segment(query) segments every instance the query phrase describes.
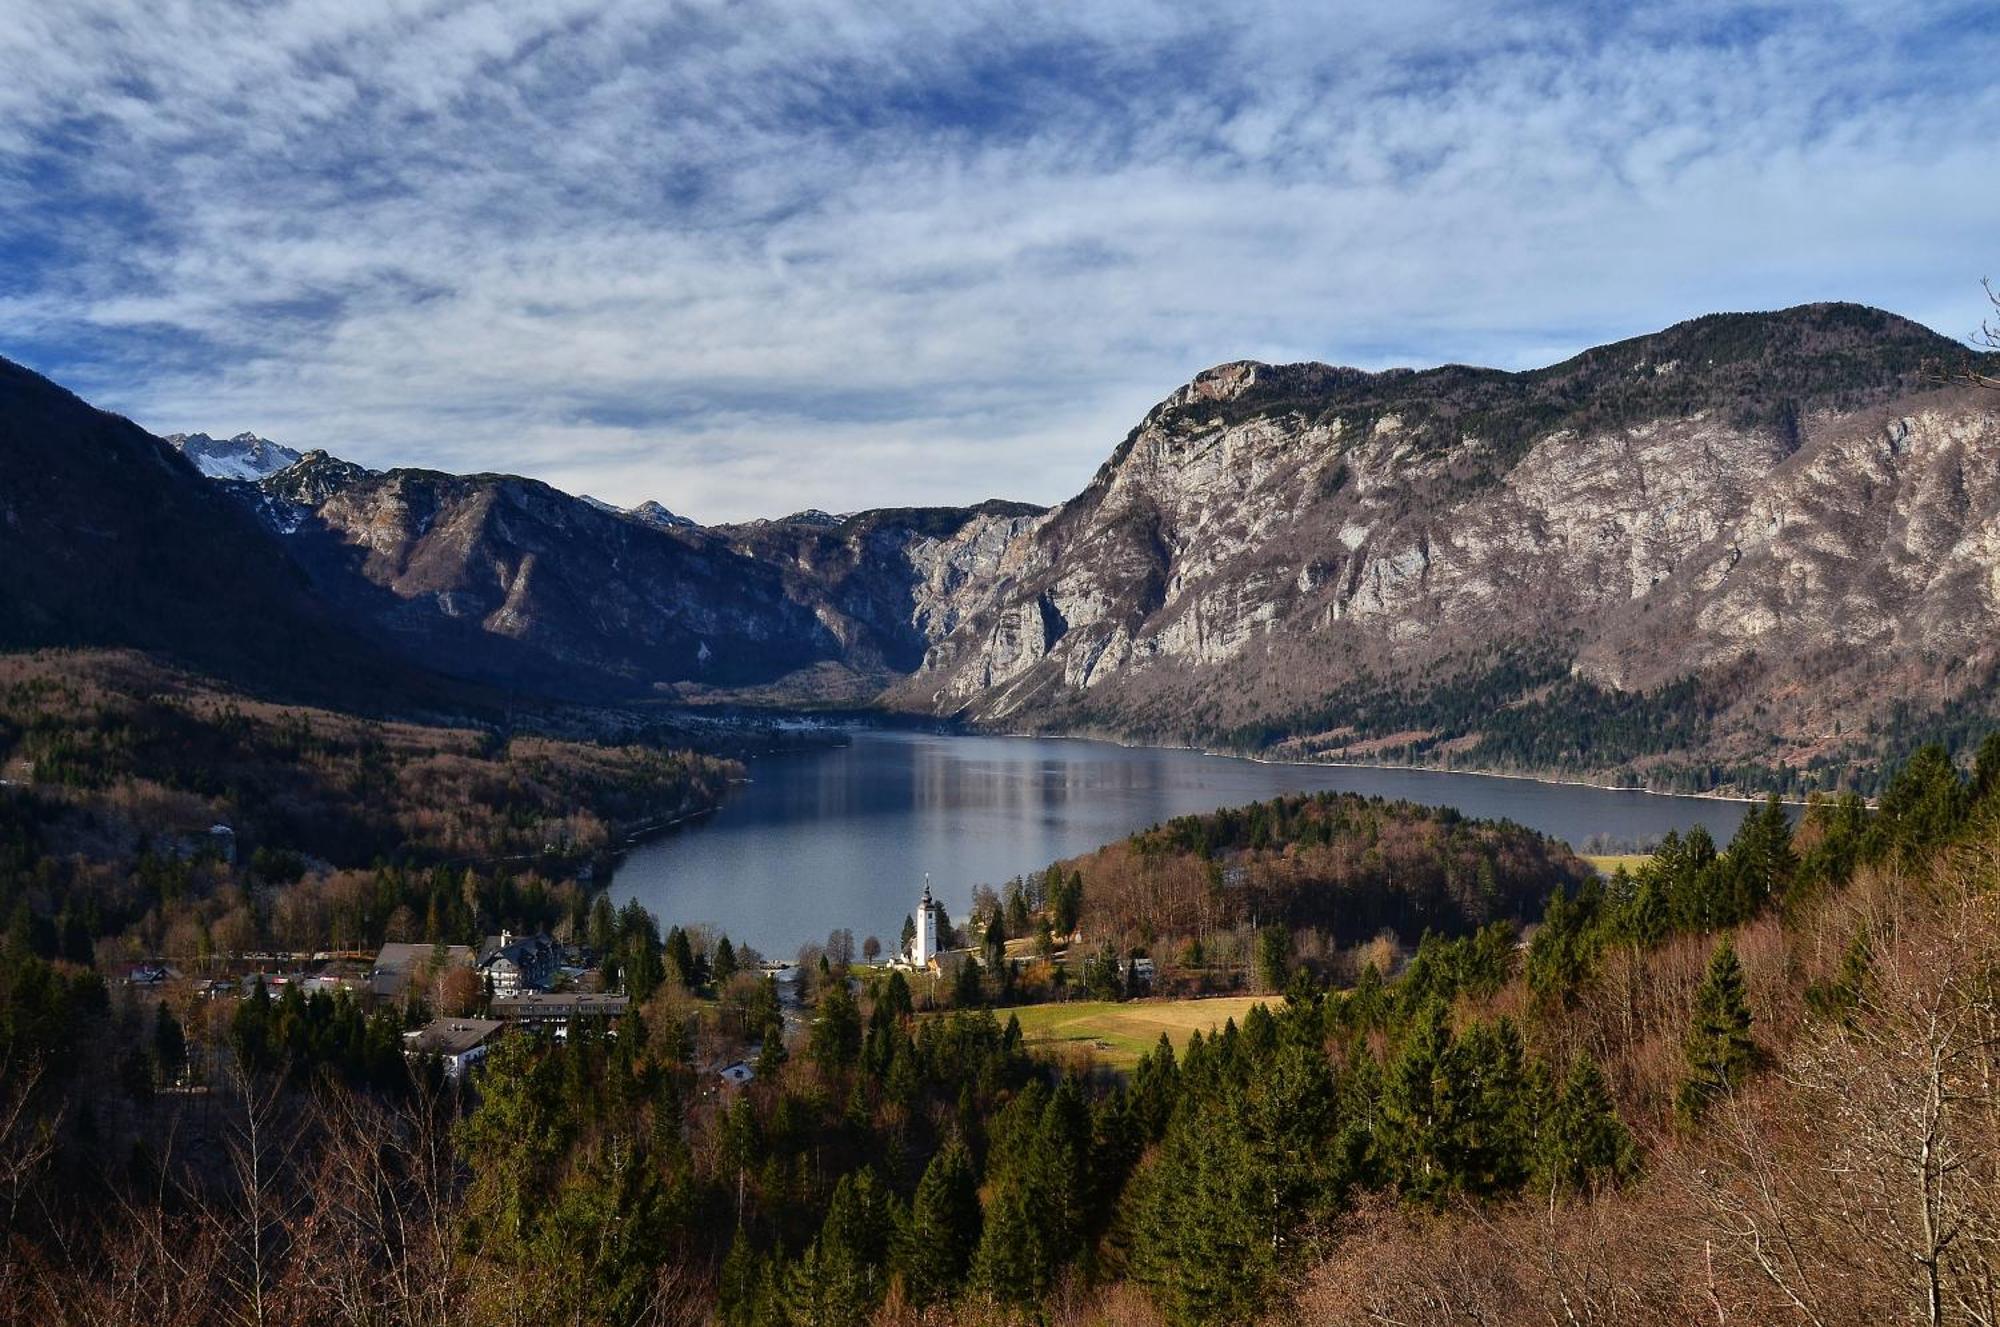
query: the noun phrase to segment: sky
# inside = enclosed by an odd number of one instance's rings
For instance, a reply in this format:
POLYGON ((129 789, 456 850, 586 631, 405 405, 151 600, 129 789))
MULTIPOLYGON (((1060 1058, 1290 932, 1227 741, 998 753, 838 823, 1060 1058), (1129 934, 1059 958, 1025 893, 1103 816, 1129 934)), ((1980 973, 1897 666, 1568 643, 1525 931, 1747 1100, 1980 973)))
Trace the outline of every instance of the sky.
POLYGON ((1855 299, 1964 337, 1987 309, 1978 281, 2000 267, 2000 4, 1915 0, 1525 4, 1414 0, 1290 4, 887 0, 874 4, 556 0, 258 0, 0 0, 0 352, 157 431, 253 432, 367 464, 521 473, 627 505, 649 498, 711 523, 796 510, 1070 497, 1150 406, 1208 365, 1243 358, 1384 367, 1461 361, 1524 369, 1706 312, 1855 299))

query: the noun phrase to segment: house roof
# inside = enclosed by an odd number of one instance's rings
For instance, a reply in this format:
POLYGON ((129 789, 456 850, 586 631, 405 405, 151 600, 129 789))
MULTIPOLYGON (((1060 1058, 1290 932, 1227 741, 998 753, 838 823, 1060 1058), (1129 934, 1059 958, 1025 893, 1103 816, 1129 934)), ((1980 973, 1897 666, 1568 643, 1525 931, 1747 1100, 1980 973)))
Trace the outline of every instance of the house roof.
MULTIPOLYGON (((407 989, 413 976, 427 969, 440 946, 426 943, 391 942, 383 945, 375 957, 371 974, 373 991, 379 996, 397 996, 407 989)), ((466 945, 442 945, 446 966, 471 967, 474 960, 473 951, 466 945)))
POLYGON ((506 1025, 501 1020, 462 1018, 458 1019, 439 1019, 419 1030, 405 1034, 406 1047, 413 1052, 449 1056, 461 1055, 479 1046, 506 1025))
POLYGON ((498 997, 490 1002, 493 1012, 504 1017, 562 1016, 603 1014, 610 1015, 622 1014, 630 1008, 630 997, 623 994, 583 993, 548 994, 536 992, 507 997, 498 997))

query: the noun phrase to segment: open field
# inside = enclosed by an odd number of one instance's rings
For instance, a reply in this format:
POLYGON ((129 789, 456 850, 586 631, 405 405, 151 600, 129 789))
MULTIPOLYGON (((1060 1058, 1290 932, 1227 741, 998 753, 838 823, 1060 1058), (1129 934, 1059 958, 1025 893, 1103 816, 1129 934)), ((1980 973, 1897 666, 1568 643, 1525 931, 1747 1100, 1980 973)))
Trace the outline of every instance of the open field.
POLYGON ((1619 866, 1623 866, 1628 872, 1634 872, 1652 860, 1652 853, 1633 853, 1632 854, 1582 855, 1582 859, 1601 875, 1609 878, 1619 866))
POLYGON ((1099 1063, 1120 1069, 1129 1069, 1154 1046, 1163 1030, 1179 1050, 1193 1032, 1218 1029, 1231 1018, 1240 1023, 1253 1005, 1280 1000, 1276 996, 1240 996, 1184 1000, 1146 1000, 1123 1003, 1087 1001, 1027 1006, 1006 1011, 1019 1018, 1027 1044, 1059 1053, 1086 1052, 1099 1063))

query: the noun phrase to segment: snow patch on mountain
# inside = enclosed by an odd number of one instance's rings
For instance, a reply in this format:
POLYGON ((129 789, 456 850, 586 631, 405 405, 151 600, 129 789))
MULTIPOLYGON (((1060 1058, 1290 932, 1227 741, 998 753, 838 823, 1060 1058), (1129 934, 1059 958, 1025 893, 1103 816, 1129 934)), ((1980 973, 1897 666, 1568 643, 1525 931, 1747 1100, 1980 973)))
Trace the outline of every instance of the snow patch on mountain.
POLYGON ((210 479, 253 482, 284 469, 300 460, 301 453, 246 432, 221 440, 198 432, 168 434, 163 440, 192 462, 202 474, 210 479))

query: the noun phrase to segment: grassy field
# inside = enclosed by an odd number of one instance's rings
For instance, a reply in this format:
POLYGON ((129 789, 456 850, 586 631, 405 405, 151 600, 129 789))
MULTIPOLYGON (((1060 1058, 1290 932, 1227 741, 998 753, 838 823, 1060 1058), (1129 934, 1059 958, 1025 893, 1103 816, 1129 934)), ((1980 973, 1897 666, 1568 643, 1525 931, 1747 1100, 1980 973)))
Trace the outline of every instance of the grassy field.
POLYGON ((1019 1018, 1027 1044, 1059 1054, 1085 1055, 1112 1068, 1129 1069, 1156 1044, 1161 1032, 1166 1032, 1177 1048, 1184 1047, 1191 1032, 1218 1029, 1231 1018, 1240 1024, 1252 1005, 1277 1001, 1280 997, 1258 996, 1182 1000, 1136 1001, 1124 1003, 1084 1001, 1023 1007, 1006 1011, 1019 1018))
POLYGON ((1652 853, 1634 853, 1630 854, 1596 855, 1582 855, 1582 860, 1589 864, 1601 875, 1609 878, 1621 864, 1629 872, 1635 871, 1652 860, 1652 853))

